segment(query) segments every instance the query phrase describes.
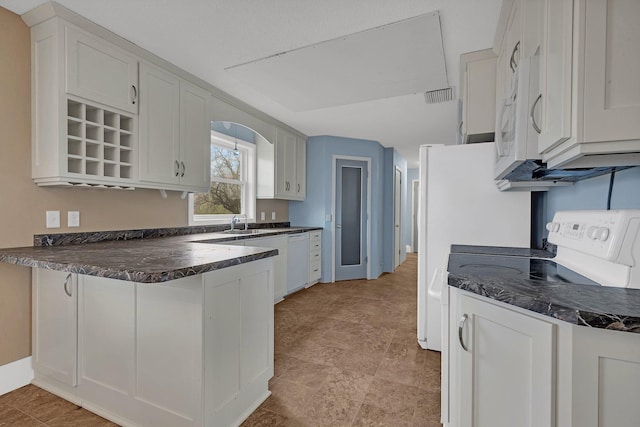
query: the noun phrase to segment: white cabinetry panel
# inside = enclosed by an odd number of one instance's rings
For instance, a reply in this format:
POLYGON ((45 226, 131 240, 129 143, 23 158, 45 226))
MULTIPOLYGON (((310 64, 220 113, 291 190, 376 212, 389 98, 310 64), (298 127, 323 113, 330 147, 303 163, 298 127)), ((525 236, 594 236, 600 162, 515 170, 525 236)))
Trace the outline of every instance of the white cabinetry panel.
POLYGON ((65 272, 34 268, 32 276, 33 325, 32 346, 32 356, 34 369, 37 373, 36 377, 45 376, 72 387, 77 386, 77 275, 65 272))
POLYGON ((640 27, 637 22, 640 17, 640 3, 636 0, 588 0, 586 4, 585 26, 587 30, 585 36, 585 70, 584 129, 586 141, 611 141, 637 139, 640 134, 640 63, 640 27))
POLYGON ((141 161, 140 166, 140 178, 147 181, 173 183, 179 183, 180 129, 180 123, 179 106, 180 93, 179 78, 159 68, 146 63, 140 63, 140 116, 139 120, 141 161))
POLYGON ((138 61, 136 57, 120 49, 105 41, 69 26, 65 27, 66 62, 66 88, 67 92, 99 103, 137 114, 137 103, 138 61))
POLYGON ((140 179, 159 184, 156 186, 170 189, 201 191, 208 191, 210 184, 210 108, 211 98, 209 93, 160 68, 144 62, 140 64, 141 73, 140 78, 140 179))
POLYGON ((516 425, 536 427, 549 427, 553 423, 554 392, 553 385, 554 363, 553 351, 554 325, 462 294, 455 320, 461 322, 465 314, 467 320, 463 324, 462 341, 468 349, 461 348, 457 328, 452 328, 450 340, 452 354, 459 364, 457 369, 459 393, 454 403, 459 412, 453 417, 459 421, 454 425, 474 427, 490 426, 495 427, 510 427, 516 425))

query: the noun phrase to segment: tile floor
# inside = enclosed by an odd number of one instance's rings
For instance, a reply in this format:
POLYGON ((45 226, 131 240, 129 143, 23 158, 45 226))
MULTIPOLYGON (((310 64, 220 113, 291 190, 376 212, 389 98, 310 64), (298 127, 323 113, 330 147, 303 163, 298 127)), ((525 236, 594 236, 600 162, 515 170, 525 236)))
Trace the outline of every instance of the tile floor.
MULTIPOLYGON (((329 284, 319 284, 293 295, 275 306, 275 377, 270 381, 271 396, 243 423, 243 427, 264 426, 341 426, 408 426, 439 427, 440 397, 440 353, 421 350, 416 343, 416 287, 417 257, 411 254, 394 274, 387 274, 374 281, 355 280, 329 284)), ((0 426, 66 426, 99 427, 116 425, 34 386, 30 385, 0 397, 0 426)))

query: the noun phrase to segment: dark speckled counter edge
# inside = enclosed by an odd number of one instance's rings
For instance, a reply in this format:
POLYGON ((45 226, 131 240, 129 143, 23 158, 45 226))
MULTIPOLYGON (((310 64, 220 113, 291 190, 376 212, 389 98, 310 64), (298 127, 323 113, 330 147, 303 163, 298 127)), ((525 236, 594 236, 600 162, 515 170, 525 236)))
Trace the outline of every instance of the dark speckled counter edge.
POLYGON ((57 262, 36 260, 27 258, 0 254, 0 261, 12 264, 37 268, 42 268, 99 277, 142 283, 159 283, 205 273, 249 262, 276 256, 279 253, 277 249, 263 251, 259 253, 235 257, 200 265, 174 269, 169 271, 157 272, 149 272, 97 267, 90 265, 74 264, 66 264, 57 262))
MULTIPOLYGON (((229 229, 229 224, 220 225, 198 226, 166 228, 127 230, 115 230, 75 233, 46 234, 34 235, 34 246, 55 246, 77 244, 94 243, 106 241, 117 241, 167 237, 220 232, 229 229)), ((265 229, 286 228, 290 227, 290 222, 280 222, 276 223, 259 223, 249 224, 248 229, 265 229)), ((230 236, 228 240, 236 240, 247 236, 230 236)), ((307 227, 307 231, 316 228, 307 227)))
POLYGON ((623 309, 610 308, 622 305, 622 302, 631 300, 638 301, 640 291, 615 288, 592 287, 587 285, 563 285, 562 294, 558 299, 558 287, 545 282, 534 283, 534 281, 493 278, 453 274, 448 275, 448 285, 481 296, 563 321, 574 325, 636 333, 640 333, 640 313, 623 313, 623 309), (574 298, 581 296, 583 302, 571 299, 572 293, 574 298), (582 306, 585 299, 591 307, 582 306))

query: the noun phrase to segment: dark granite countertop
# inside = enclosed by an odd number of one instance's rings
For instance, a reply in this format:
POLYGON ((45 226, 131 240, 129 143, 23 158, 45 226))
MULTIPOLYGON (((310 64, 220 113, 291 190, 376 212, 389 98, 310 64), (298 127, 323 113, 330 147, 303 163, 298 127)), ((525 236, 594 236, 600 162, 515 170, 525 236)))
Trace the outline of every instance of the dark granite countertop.
MULTIPOLYGON (((289 227, 251 230, 252 234, 226 234, 221 232, 177 235, 172 237, 138 238, 131 240, 114 240, 106 238, 101 241, 96 241, 96 233, 73 233, 73 244, 60 244, 52 246, 42 246, 0 249, 0 261, 25 266, 43 268, 144 283, 162 282, 198 274, 274 256, 278 253, 276 249, 225 245, 225 242, 261 237, 304 232, 321 229, 317 227, 289 227), (83 243, 83 235, 92 243, 83 243)), ((64 235, 57 235, 56 241, 65 241, 64 235)), ((105 236, 118 232, 105 232, 105 236)))
MULTIPOLYGON (((640 333, 640 289, 632 289, 601 286, 596 284, 579 284, 515 277, 498 269, 493 273, 489 267, 476 274, 461 274, 452 268, 448 276, 448 284, 453 287, 576 325, 630 332, 640 333)), ((496 255, 500 250, 495 248, 483 252, 479 249, 475 252, 471 251, 451 253, 449 263, 457 266, 474 262, 474 257, 478 254, 496 255)))

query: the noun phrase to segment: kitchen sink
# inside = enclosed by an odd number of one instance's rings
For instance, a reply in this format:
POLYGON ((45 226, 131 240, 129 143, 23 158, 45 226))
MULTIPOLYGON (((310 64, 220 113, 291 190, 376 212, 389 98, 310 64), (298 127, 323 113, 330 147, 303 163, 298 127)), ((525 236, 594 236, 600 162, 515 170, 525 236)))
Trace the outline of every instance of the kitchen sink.
POLYGON ((242 235, 251 234, 258 234, 262 232, 264 230, 256 229, 246 229, 248 230, 240 229, 231 229, 229 230, 223 231, 224 234, 238 234, 242 235))

